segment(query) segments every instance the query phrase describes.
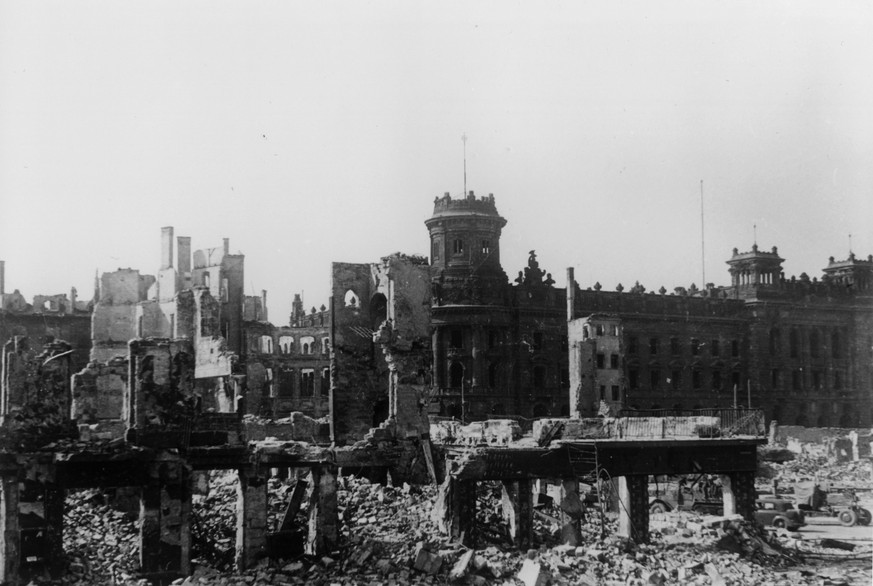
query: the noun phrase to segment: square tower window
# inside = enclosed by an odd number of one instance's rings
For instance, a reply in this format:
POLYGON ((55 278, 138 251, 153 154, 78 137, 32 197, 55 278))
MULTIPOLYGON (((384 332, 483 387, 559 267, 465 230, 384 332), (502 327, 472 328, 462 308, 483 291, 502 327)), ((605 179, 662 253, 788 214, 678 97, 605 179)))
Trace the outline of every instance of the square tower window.
POLYGON ((455 239, 453 242, 453 253, 457 255, 459 254, 463 254, 464 250, 464 241, 461 239, 455 239))
POLYGON ((481 243, 481 250, 482 254, 490 254, 491 251, 490 240, 482 240, 481 243))

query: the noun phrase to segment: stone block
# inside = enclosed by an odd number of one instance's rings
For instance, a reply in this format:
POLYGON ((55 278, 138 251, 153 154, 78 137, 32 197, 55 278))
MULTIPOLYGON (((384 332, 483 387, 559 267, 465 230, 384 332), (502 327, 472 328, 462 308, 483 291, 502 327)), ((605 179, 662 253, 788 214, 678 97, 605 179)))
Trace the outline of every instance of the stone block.
POLYGON ((526 559, 523 564, 521 569, 517 575, 517 579, 525 584, 525 586, 545 586, 550 582, 551 576, 549 572, 541 564, 530 559, 526 559))

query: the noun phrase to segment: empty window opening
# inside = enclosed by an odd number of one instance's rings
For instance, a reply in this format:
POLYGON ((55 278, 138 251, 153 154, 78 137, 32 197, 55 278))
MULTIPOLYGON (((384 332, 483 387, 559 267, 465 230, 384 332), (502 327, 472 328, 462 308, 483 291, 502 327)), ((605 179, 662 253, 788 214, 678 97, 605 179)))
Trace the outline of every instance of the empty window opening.
POLYGON ((453 242, 453 254, 458 255, 463 254, 464 250, 464 241, 461 239, 455 239, 453 242))
POLYGON ((604 326, 601 324, 597 324, 595 328, 596 334, 598 336, 603 336, 604 332, 604 326))
POLYGON ((589 327, 587 325, 583 327, 583 338, 581 339, 585 340, 589 339, 590 335, 589 327))
POLYGON ((344 303, 346 307, 350 307, 355 308, 360 306, 360 299, 354 291, 350 289, 345 293, 344 298, 344 303))
POLYGON ((301 348, 301 353, 304 355, 312 355, 314 352, 315 338, 311 336, 305 336, 300 338, 301 348))
POLYGON ((281 336, 278 341, 279 345, 279 349, 282 354, 291 354, 293 350, 294 342, 294 338, 291 336, 281 336))
POLYGON ((619 356, 616 354, 611 354, 610 357, 610 368, 613 369, 618 369, 619 367, 619 356))
POLYGON ((481 250, 482 254, 490 254, 491 250, 490 240, 482 240, 481 243, 481 250))
POLYGON ((673 370, 671 374, 671 378, 670 382, 673 390, 679 390, 681 387, 681 374, 682 374, 681 370, 673 370))
POLYGON ((731 356, 735 358, 740 356, 739 355, 739 341, 737 340, 732 340, 731 343, 731 356))
POLYGON ((261 353, 268 353, 266 354, 272 353, 273 349, 273 341, 271 337, 266 335, 260 336, 260 345, 259 349, 261 353))
POLYGON ((463 348, 463 331, 460 329, 452 329, 450 332, 450 348, 457 349, 463 348))
POLYGON ((650 354, 655 355, 658 353, 659 347, 659 343, 658 338, 650 338, 649 343, 649 350, 650 354))
POLYGON ((700 349, 701 345, 699 340, 697 339, 692 339, 691 342, 691 351, 692 355, 696 356, 700 354, 700 349))
POLYGON ((711 340, 711 344, 710 348, 711 356, 716 357, 720 356, 720 344, 718 339, 711 340))
POLYGON ((619 386, 617 385, 612 385, 611 388, 611 400, 614 401, 619 401, 620 399, 620 395, 619 386))
POLYGON ((377 293, 370 299, 370 309, 369 307, 371 327, 374 331, 378 329, 382 323, 388 319, 388 308, 387 299, 385 295, 381 293, 377 293))
POLYGON ((692 388, 696 390, 700 389, 702 385, 702 380, 701 371, 697 370, 692 370, 692 388))
POLYGON ((635 336, 630 336, 628 339, 628 354, 637 354, 638 350, 638 338, 635 336))
POLYGON ((315 374, 313 369, 301 369, 301 397, 312 397, 314 394, 314 387, 315 389, 314 380, 315 374))
POLYGON ((628 380, 629 388, 633 390, 638 390, 638 385, 639 377, 638 370, 634 369, 628 370, 628 380))
POLYGON ((650 370, 650 381, 652 390, 656 390, 660 388, 660 370, 650 370))
POLYGON ((284 369, 279 371, 278 388, 278 397, 289 398, 293 396, 294 388, 294 369, 284 369))
POLYGON ((599 352, 596 356, 596 365, 598 369, 600 369, 604 368, 604 362, 605 358, 604 354, 600 353, 599 352))
POLYGON ((675 356, 680 354, 680 344, 679 339, 675 337, 670 337, 670 345, 671 355, 675 356))
POLYGON ((462 364, 456 362, 451 364, 449 373, 450 383, 450 387, 455 388, 461 388, 463 385, 464 372, 464 368, 462 364))

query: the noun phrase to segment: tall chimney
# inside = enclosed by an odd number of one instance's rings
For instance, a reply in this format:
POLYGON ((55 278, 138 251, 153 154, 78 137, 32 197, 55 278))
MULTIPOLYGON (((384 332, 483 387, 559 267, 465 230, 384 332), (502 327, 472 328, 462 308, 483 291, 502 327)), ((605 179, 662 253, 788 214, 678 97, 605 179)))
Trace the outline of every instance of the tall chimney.
POLYGON ((162 228, 162 234, 161 243, 162 247, 161 262, 161 269, 173 268, 173 236, 174 230, 171 226, 162 228))
POLYGON ((229 238, 223 238, 223 249, 224 255, 228 255, 229 253, 229 238))
POLYGON ((268 321, 267 302, 267 290, 263 289, 261 293, 262 301, 262 321, 268 321))
POLYGON ((177 269, 181 277, 185 277, 186 273, 191 273, 191 237, 180 236, 177 238, 178 252, 178 256, 177 269))
POLYGON ((567 267, 567 291, 566 295, 567 307, 567 320, 568 322, 574 319, 575 292, 576 286, 574 275, 574 267, 567 267))
POLYGON ((5 294, 5 260, 0 260, 0 295, 5 294))

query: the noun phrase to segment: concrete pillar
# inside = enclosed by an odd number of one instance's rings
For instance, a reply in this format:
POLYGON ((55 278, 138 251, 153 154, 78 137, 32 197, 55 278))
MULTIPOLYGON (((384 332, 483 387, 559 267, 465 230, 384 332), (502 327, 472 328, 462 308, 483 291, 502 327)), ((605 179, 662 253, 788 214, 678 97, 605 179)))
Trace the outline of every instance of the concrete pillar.
POLYGON ((147 577, 160 580, 187 575, 190 571, 190 523, 191 501, 188 469, 181 460, 167 458, 148 465, 147 483, 142 487, 140 517, 140 546, 141 570, 147 577))
POLYGON ((524 550, 528 549, 532 542, 533 510, 531 481, 528 479, 516 481, 502 481, 502 501, 504 518, 508 523, 515 547, 524 550))
POLYGON ((451 505, 451 534, 452 540, 457 541, 469 547, 474 547, 476 542, 475 527, 476 505, 476 480, 463 480, 452 478, 450 491, 451 505))
POLYGON ((237 511, 236 564, 237 571, 242 571, 253 566, 260 559, 266 556, 267 510, 267 475, 258 474, 245 470, 238 470, 239 477, 237 511))
POLYGON ((339 521, 337 503, 337 470, 335 466, 324 465, 312 468, 313 489, 309 509, 309 532, 305 550, 307 554, 314 555, 324 554, 334 550, 337 546, 339 535, 339 521))
POLYGON ((722 486, 724 516, 738 514, 751 521, 754 517, 756 494, 754 482, 754 472, 736 472, 720 475, 722 486))
POLYGON ((633 540, 638 543, 644 543, 648 541, 649 525, 648 494, 648 476, 644 475, 618 476, 619 514, 619 535, 633 540))
POLYGON ((20 563, 19 493, 19 483, 16 470, 10 474, 6 470, 0 480, 0 523, 2 530, 0 546, 0 584, 14 584, 18 582, 20 563))

